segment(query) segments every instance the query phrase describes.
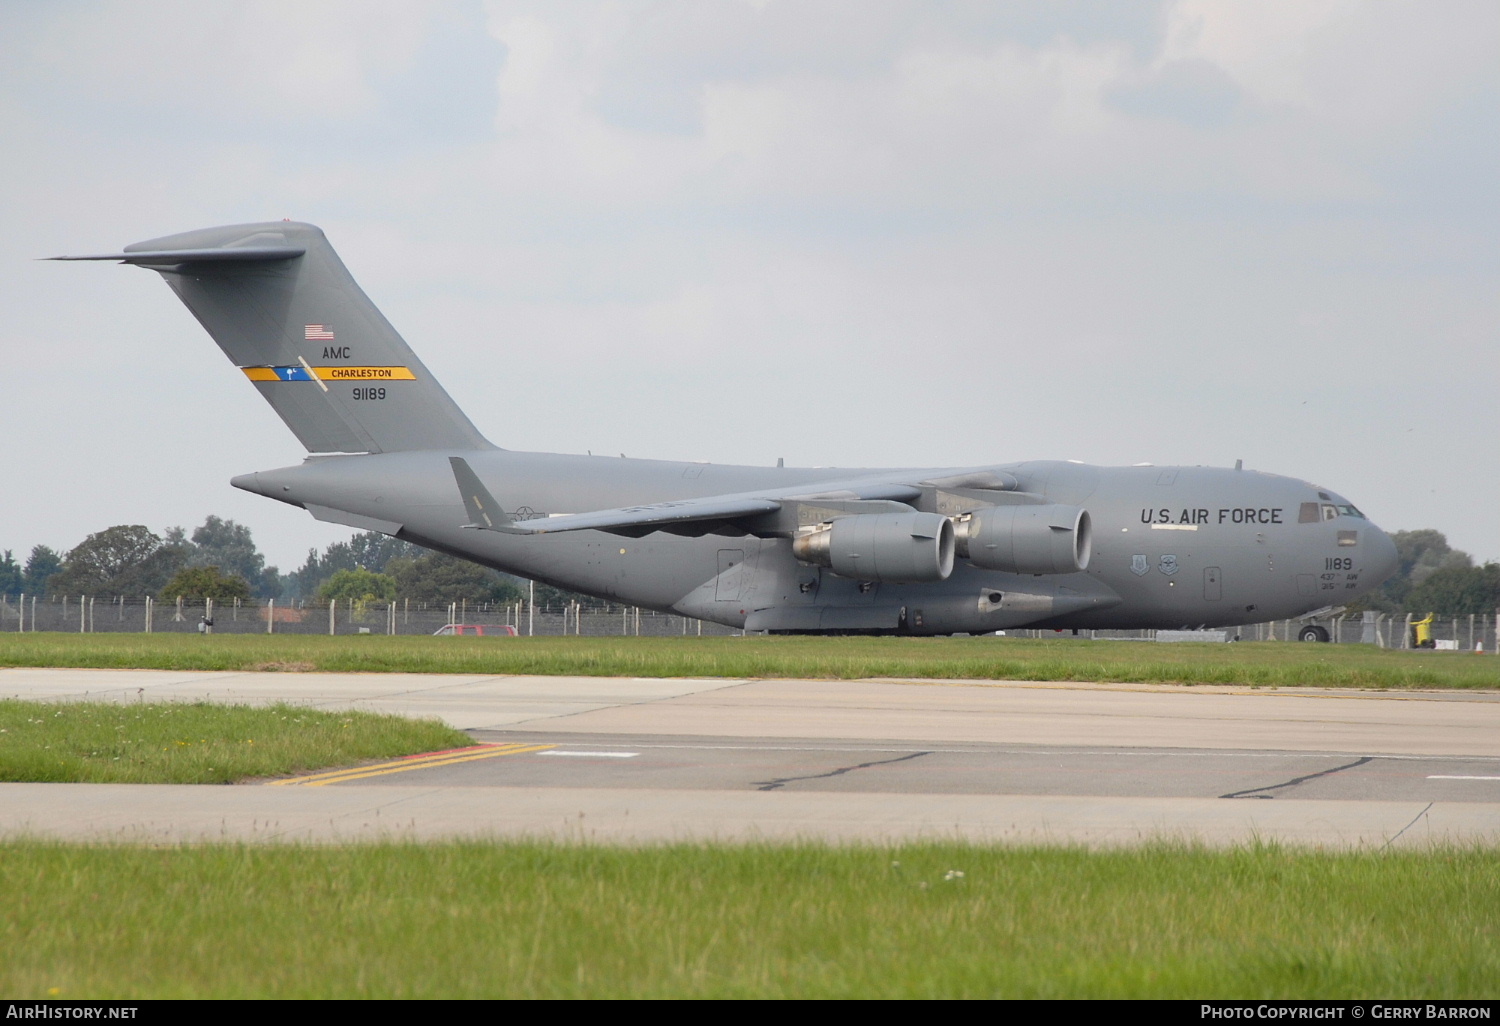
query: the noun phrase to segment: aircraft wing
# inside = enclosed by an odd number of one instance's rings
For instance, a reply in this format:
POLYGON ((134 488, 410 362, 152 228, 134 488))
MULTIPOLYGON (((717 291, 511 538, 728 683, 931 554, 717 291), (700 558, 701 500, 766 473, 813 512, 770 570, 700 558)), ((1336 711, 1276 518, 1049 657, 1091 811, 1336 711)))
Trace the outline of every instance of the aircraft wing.
POLYGON ((554 516, 532 520, 512 522, 511 528, 518 533, 541 534, 581 530, 627 531, 643 533, 689 522, 724 521, 774 512, 782 507, 776 500, 759 497, 716 497, 676 500, 645 505, 554 516))
POLYGON ((467 528, 513 534, 536 535, 585 530, 596 530, 639 537, 657 530, 689 535, 703 535, 737 521, 751 520, 770 528, 773 513, 790 523, 805 520, 809 511, 817 521, 829 514, 904 511, 923 491, 923 486, 971 486, 1002 490, 1015 486, 1014 478, 987 470, 936 479, 909 481, 893 480, 890 475, 837 477, 822 483, 801 483, 778 490, 677 499, 625 507, 518 520, 505 511, 462 457, 449 457, 469 520, 467 528))
POLYGON ((582 530, 595 530, 643 534, 691 522, 717 522, 775 512, 781 507, 777 500, 758 496, 718 496, 679 500, 525 520, 515 520, 488 491, 462 457, 449 457, 470 522, 465 527, 506 533, 535 535, 582 530))

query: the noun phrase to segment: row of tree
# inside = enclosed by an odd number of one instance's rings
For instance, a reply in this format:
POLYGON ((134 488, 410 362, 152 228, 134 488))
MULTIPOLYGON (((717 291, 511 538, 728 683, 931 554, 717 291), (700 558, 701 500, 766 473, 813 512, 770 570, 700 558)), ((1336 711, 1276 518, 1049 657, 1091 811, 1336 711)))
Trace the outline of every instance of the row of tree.
POLYGON ((1392 533, 1400 562, 1397 572, 1376 591, 1362 600, 1358 607, 1393 613, 1408 611, 1433 611, 1449 615, 1492 614, 1500 609, 1500 563, 1490 562, 1477 567, 1469 554, 1451 547, 1443 533, 1430 529, 1397 532, 1392 533))
MULTIPOLYGON (((310 550, 302 568, 287 574, 266 565, 247 527, 212 515, 189 535, 183 528, 170 528, 160 536, 142 525, 118 525, 91 535, 64 555, 38 544, 22 566, 8 549, 0 558, 0 595, 93 596, 103 598, 154 596, 162 600, 213 598, 217 602, 275 599, 285 601, 337 599, 362 602, 390 600, 398 595, 413 602, 444 604, 457 601, 507 603, 522 598, 524 582, 479 565, 373 532, 357 534, 322 551, 310 550)), ((590 598, 537 585, 537 602, 560 605, 573 600, 603 605, 590 598)))
POLYGON ((227 598, 277 597, 285 585, 275 567, 267 568, 253 541, 248 527, 210 515, 189 537, 184 528, 169 528, 162 537, 142 525, 118 525, 90 535, 62 557, 47 546, 35 546, 23 568, 8 549, 0 559, 0 594, 122 596, 165 595, 177 575, 188 574, 185 580, 216 581, 227 598))
MULTIPOLYGON (((161 537, 142 525, 119 525, 91 535, 65 555, 38 544, 22 566, 8 550, 0 558, 0 595, 88 595, 105 598, 153 595, 165 600, 214 598, 218 603, 238 599, 385 601, 399 596, 417 603, 447 603, 457 601, 507 603, 522 598, 524 583, 514 577, 374 532, 361 533, 318 552, 313 548, 301 568, 286 575, 266 565, 246 526, 211 515, 189 535, 183 528, 169 528, 161 537)), ((1442 532, 1430 529, 1392 533, 1401 562, 1397 573, 1354 607, 1390 612, 1431 610, 1450 615, 1494 613, 1500 606, 1500 563, 1475 564, 1470 554, 1451 548, 1442 532)), ((576 600, 586 608, 605 608, 603 601, 538 584, 535 597, 541 606, 561 606, 576 600)))

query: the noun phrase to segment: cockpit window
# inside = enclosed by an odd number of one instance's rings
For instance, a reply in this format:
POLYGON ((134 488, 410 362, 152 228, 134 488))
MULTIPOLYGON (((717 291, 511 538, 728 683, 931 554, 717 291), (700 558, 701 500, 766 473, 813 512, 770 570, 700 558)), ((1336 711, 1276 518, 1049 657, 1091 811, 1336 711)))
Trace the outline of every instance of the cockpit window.
POLYGON ((1361 519, 1367 519, 1359 510, 1351 505, 1329 502, 1304 502, 1300 504, 1298 523, 1316 523, 1334 520, 1341 516, 1346 516, 1361 519))

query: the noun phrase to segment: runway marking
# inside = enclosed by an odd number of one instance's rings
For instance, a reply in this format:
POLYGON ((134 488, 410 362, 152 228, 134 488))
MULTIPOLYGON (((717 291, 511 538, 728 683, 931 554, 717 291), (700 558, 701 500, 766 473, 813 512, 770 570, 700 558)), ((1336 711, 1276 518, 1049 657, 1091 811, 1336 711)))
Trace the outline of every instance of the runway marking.
MULTIPOLYGON (((983 747, 933 747, 913 748, 857 745, 761 745, 637 743, 630 748, 676 750, 865 753, 992 754, 1038 756, 1065 756, 1171 758, 1281 759, 1304 758, 1347 759, 1354 753, 1289 750, 1253 751, 1172 749, 1139 749, 1093 750, 1058 748, 1030 749, 997 742, 983 747)), ((1373 753, 1367 758, 1387 761, 1462 762, 1495 761, 1496 757, 1479 755, 1424 755, 1373 753)))
POLYGON ((639 756, 639 752, 614 752, 592 751, 568 751, 552 749, 540 752, 541 755, 565 757, 604 758, 630 758, 639 756))
POLYGON ((546 744, 509 744, 485 745, 405 757, 399 760, 362 767, 349 768, 271 782, 269 786, 321 786, 366 778, 429 768, 453 765, 502 756, 545 751, 554 746, 546 744))
MULTIPOLYGON (((817 680, 812 683, 869 683, 932 687, 970 687, 1025 690, 1102 691, 1126 693, 1251 696, 1376 701, 1493 701, 1498 693, 1492 689, 1465 689, 1461 692, 1443 690, 1395 693, 1386 689, 1348 688, 1361 693, 1348 694, 1332 685, 1318 690, 1295 690, 1298 686, 1267 685, 1247 687, 1215 684, 1132 684, 1123 682, 1051 681, 1014 681, 963 679, 862 678, 846 680, 817 680)), ((754 679, 747 683, 766 683, 766 680, 754 679)))
POLYGON ((1500 781, 1500 776, 1457 775, 1430 775, 1425 779, 1458 780, 1500 781))

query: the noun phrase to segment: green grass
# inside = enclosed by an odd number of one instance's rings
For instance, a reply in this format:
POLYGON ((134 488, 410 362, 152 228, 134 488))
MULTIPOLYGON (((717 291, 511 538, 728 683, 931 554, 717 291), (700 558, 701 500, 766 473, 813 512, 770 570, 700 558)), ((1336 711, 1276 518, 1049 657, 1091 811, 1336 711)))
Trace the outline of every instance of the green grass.
POLYGON ((329 713, 281 704, 263 708, 182 703, 50 703, 0 699, 0 782, 168 783, 229 783, 247 778, 275 776, 378 759, 472 745, 473 739, 438 722, 359 712, 329 713))
POLYGON ((18 842, 0 845, 0 991, 15 998, 810 997, 1496 998, 1500 993, 1500 852, 1443 848, 1431 853, 1314 853, 1268 847, 1219 851, 1175 847, 1106 851, 927 844, 874 848, 689 845, 628 849, 534 843, 353 846, 326 848, 213 845, 157 849, 18 842))
POLYGON ((341 637, 314 636, 18 633, 0 635, 0 666, 138 668, 181 670, 291 670, 680 677, 784 677, 837 679, 903 677, 1386 688, 1494 688, 1500 685, 1500 660, 1471 654, 1380 650, 1369 646, 1292 643, 1160 644, 995 638, 736 637, 724 638, 528 638, 500 639, 365 636, 341 637))

